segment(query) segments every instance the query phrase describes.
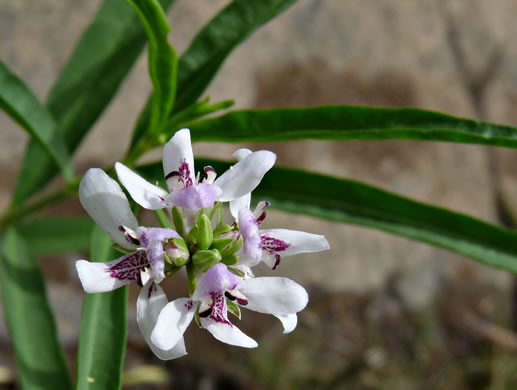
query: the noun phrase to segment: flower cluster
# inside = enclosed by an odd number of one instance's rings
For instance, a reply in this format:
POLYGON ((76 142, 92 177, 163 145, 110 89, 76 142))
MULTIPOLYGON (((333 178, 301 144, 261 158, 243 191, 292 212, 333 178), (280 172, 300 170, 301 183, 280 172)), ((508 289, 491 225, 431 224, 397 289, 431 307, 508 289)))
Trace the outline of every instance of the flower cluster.
POLYGON ((192 320, 222 342, 241 347, 253 348, 258 345, 229 320, 228 311, 240 319, 242 308, 274 315, 282 322, 286 334, 297 326, 297 313, 305 308, 309 298, 304 288, 290 279, 279 277, 255 277, 251 269, 262 261, 274 269, 278 266, 282 257, 299 253, 316 252, 329 249, 328 243, 323 236, 293 230, 260 228, 265 219, 268 202, 260 201, 254 210, 250 210, 251 193, 276 160, 275 154, 269 151, 238 150, 234 155, 238 162, 218 178, 213 167, 205 167, 203 177, 195 173, 189 129, 182 129, 176 133, 164 148, 163 165, 168 191, 147 181, 127 167, 117 162, 115 167, 118 178, 135 201, 142 207, 152 210, 164 209, 172 222, 169 227, 147 227, 139 225, 119 184, 100 169, 92 168, 85 175, 80 184, 79 193, 81 204, 98 225, 114 240, 113 246, 125 254, 121 258, 105 263, 78 260, 76 266, 81 283, 86 293, 98 293, 110 291, 124 285, 134 283, 141 287, 137 303, 137 322, 146 341, 157 356, 164 360, 177 358, 186 354, 183 334, 192 320), (185 269, 189 284, 190 296, 169 302, 159 283, 181 269, 185 269), (225 225, 223 215, 223 202, 228 202, 234 223, 225 225))

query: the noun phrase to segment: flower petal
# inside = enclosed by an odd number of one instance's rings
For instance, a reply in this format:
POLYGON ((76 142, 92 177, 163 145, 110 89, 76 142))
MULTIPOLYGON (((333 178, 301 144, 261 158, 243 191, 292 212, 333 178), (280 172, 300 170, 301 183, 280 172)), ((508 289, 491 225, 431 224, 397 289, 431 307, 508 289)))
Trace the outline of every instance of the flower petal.
POLYGON ((159 315, 154 329, 151 335, 151 342, 159 348, 163 350, 169 350, 174 347, 183 339, 183 335, 186 329, 193 319, 195 311, 192 300, 187 298, 180 298, 167 304, 161 311, 159 315))
POLYGON ((111 178, 102 170, 98 168, 92 168, 87 171, 80 183, 79 190, 79 198, 83 207, 94 221, 116 242, 124 248, 132 249, 136 248, 136 245, 128 241, 124 233, 119 227, 124 226, 136 231, 138 225, 137 221, 131 210, 127 199, 119 184, 111 178))
POLYGON ((285 315, 275 315, 281 322, 283 326, 284 330, 283 333, 286 334, 291 332, 296 328, 297 324, 297 315, 295 314, 289 314, 285 315))
POLYGON ((151 266, 151 272, 153 280, 157 283, 160 283, 165 277, 164 268, 165 270, 165 264, 163 247, 163 243, 160 241, 152 241, 150 245, 148 246, 146 251, 149 262, 151 266))
POLYGON ((268 314, 281 315, 294 314, 304 309, 308 302, 308 295, 305 289, 300 285, 290 279, 279 277, 260 277, 243 280, 239 291, 246 296, 248 300, 248 304, 244 307, 250 310, 268 314))
POLYGON ((238 219, 239 223, 240 231, 244 238, 243 253, 252 259, 256 260, 260 260, 262 253, 262 241, 261 237, 258 223, 251 210, 246 208, 240 210, 238 219))
MULTIPOLYGON (((324 236, 305 232, 285 229, 267 229, 265 230, 261 230, 261 236, 270 238, 281 241, 289 245, 285 248, 280 250, 271 249, 274 253, 278 252, 281 256, 288 256, 303 253, 308 253, 317 252, 330 249, 329 243, 324 236)), ((266 245, 263 243, 264 250, 267 250, 266 245)))
POLYGON ((258 151, 250 154, 233 166, 219 177, 215 180, 214 184, 220 187, 223 192, 219 199, 221 201, 229 201, 243 196, 255 189, 260 182, 267 171, 272 168, 276 159, 276 155, 269 151, 258 151))
POLYGON ((247 348, 255 348, 258 346, 257 342, 245 334, 238 328, 234 325, 225 323, 217 322, 213 320, 209 319, 201 318, 201 322, 203 327, 211 333, 216 339, 220 341, 231 345, 236 346, 247 348))
POLYGON ((242 279, 231 272, 227 269, 226 265, 220 263, 211 267, 203 276, 199 282, 192 297, 194 300, 199 301, 206 297, 210 297, 224 290, 232 290, 238 287, 242 279))
POLYGON ((141 206, 147 209, 154 210, 161 209, 167 206, 165 200, 167 193, 164 189, 150 183, 139 175, 124 165, 116 161, 115 168, 118 178, 130 194, 133 199, 141 206))
POLYGON ((181 207, 193 210, 198 210, 202 208, 212 207, 214 203, 221 193, 221 189, 213 184, 201 183, 200 184, 178 189, 173 191, 170 198, 172 203, 180 207, 181 207))
POLYGON ((249 209, 251 200, 251 192, 243 196, 230 201, 229 203, 230 211, 236 222, 237 220, 238 222, 239 215, 239 211, 242 209, 249 209))
POLYGON ((88 293, 97 293, 111 291, 124 285, 132 283, 141 283, 140 274, 148 264, 147 258, 145 252, 141 251, 136 251, 115 260, 105 263, 89 262, 85 260, 78 260, 76 264, 78 275, 84 290, 88 293))
POLYGON ((156 284, 154 282, 150 281, 142 288, 137 300, 137 322, 141 332, 145 340, 157 357, 163 360, 168 360, 177 358, 187 354, 183 338, 172 348, 168 350, 162 350, 152 343, 151 339, 151 335, 156 323, 158 317, 161 310, 167 305, 168 301, 166 296, 162 289, 156 284))
POLYGON ((190 133, 189 129, 181 129, 175 133, 175 134, 164 147, 163 158, 163 165, 164 173, 170 192, 174 189, 177 179, 171 179, 170 175, 177 171, 180 175, 180 178, 183 182, 184 186, 192 185, 195 181, 194 161, 190 133))
POLYGON ((250 149, 244 148, 240 148, 242 149, 239 149, 233 153, 233 157, 235 157, 235 159, 239 161, 243 159, 252 153, 253 153, 250 149))
POLYGON ((153 241, 162 241, 173 238, 178 238, 179 234, 175 231, 171 229, 165 228, 156 228, 138 227, 137 232, 138 239, 139 239, 143 246, 147 246, 153 241))

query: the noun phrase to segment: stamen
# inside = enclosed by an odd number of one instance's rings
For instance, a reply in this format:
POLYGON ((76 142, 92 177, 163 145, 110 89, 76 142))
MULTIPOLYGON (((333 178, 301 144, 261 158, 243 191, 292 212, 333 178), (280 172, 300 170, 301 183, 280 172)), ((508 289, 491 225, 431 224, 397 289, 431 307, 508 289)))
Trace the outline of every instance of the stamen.
POLYGON ((118 225, 118 230, 124 233, 125 239, 130 243, 138 246, 140 245, 140 241, 138 240, 136 232, 135 232, 131 229, 121 225, 119 227, 118 225))
POLYGON ((213 184, 214 181, 217 176, 217 174, 215 170, 210 166, 208 166, 204 168, 204 171, 206 175, 206 178, 202 181, 205 183, 209 184, 213 184))

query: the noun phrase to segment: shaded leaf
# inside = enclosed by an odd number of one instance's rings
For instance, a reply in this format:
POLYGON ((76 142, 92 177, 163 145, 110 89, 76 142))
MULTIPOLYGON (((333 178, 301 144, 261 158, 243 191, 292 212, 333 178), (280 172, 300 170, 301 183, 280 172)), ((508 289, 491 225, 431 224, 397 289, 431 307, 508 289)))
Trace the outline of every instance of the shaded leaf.
POLYGON ((67 180, 70 181, 74 178, 72 169, 66 147, 61 136, 57 132, 56 125, 51 115, 32 92, 4 63, 0 61, 0 108, 4 111, 24 129, 27 131, 41 150, 43 155, 56 163, 67 180))
POLYGON ((58 339, 56 324, 47 297, 44 278, 36 259, 30 252, 27 244, 15 228, 11 227, 5 231, 2 241, 0 284, 6 320, 13 345, 17 368, 22 387, 26 389, 50 389, 63 390, 72 388, 71 380, 65 360, 63 351, 58 339))

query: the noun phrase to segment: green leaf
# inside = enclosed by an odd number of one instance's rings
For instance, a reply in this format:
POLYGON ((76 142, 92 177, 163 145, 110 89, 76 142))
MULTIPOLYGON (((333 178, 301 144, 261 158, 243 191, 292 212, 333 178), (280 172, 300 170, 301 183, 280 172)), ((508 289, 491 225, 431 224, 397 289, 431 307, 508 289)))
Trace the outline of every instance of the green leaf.
POLYGON ((167 120, 174 104, 174 100, 176 91, 176 75, 178 63, 176 53, 172 46, 168 43, 168 34, 171 30, 163 10, 157 0, 126 0, 136 11, 147 34, 149 41, 148 62, 150 75, 153 86, 150 126, 151 131, 167 120))
MULTIPOLYGON (((214 17, 196 36, 190 46, 180 58, 178 65, 177 94, 173 112, 177 113, 194 103, 201 96, 228 56, 234 49, 258 28, 279 14, 296 0, 234 0, 214 17)), ((147 128, 150 117, 150 106, 149 101, 141 114, 134 131, 131 145, 135 146, 147 128)))
MULTIPOLYGON (((309 215, 325 219, 370 227, 434 245, 465 255, 488 265, 517 273, 517 232, 481 221, 469 216, 419 202, 367 185, 351 180, 342 179, 296 170, 275 167, 267 173, 258 188, 253 191, 253 200, 269 200, 272 207, 285 211, 309 215)), ((139 172, 149 179, 158 180, 163 176, 161 162, 139 168, 139 172)), ((230 163, 197 159, 196 166, 211 166, 220 174, 230 167, 230 163)))
MULTIPOLYGON (((78 354, 78 363, 76 385, 76 390, 113 389, 120 389, 122 385, 122 371, 126 347, 127 329, 126 312, 128 291, 129 287, 125 286, 111 292, 86 295, 83 307, 78 354)), ((91 241, 91 261, 98 261, 103 262, 115 259, 121 255, 111 248, 111 239, 99 227, 95 226, 92 232, 91 241)))
POLYGON ((265 110, 251 110, 233 111, 221 116, 187 124, 191 131, 192 139, 196 141, 248 142, 253 141, 286 141, 308 139, 346 140, 350 139, 377 140, 396 138, 429 141, 429 140, 480 144, 517 148, 517 128, 455 117, 435 112, 412 108, 387 108, 344 106, 326 106, 311 108, 285 108, 265 110))
MULTIPOLYGON (((134 11, 123 1, 105 0, 99 10, 94 20, 82 36, 69 61, 54 84, 47 101, 47 106, 57 123, 58 131, 64 138, 69 151, 73 153, 88 132, 110 102, 141 52, 146 42, 146 35, 134 11)), ((20 175, 16 187, 13 204, 17 205, 46 185, 56 174, 56 167, 37 142, 31 142, 27 150, 20 175)), ((168 9, 175 0, 160 0, 164 9, 168 9)))
POLYGON ((4 63, 0 61, 0 108, 4 111, 23 128, 30 134, 34 141, 41 149, 43 155, 56 163, 63 174, 68 181, 72 181, 74 177, 72 168, 65 144, 60 136, 57 132, 56 125, 51 115, 32 92, 4 63))
POLYGON ((65 360, 63 351, 58 339, 56 324, 47 297, 44 278, 36 259, 30 252, 26 243, 14 227, 9 227, 2 238, 0 284, 6 320, 12 340, 21 387, 25 389, 71 389, 72 385, 68 369, 65 360))
POLYGON ((92 228, 94 224, 90 218, 82 217, 50 217, 48 218, 41 218, 26 222, 18 226, 19 232, 25 239, 32 253, 38 256, 59 253, 70 252, 87 251, 90 246, 90 237, 92 228))

